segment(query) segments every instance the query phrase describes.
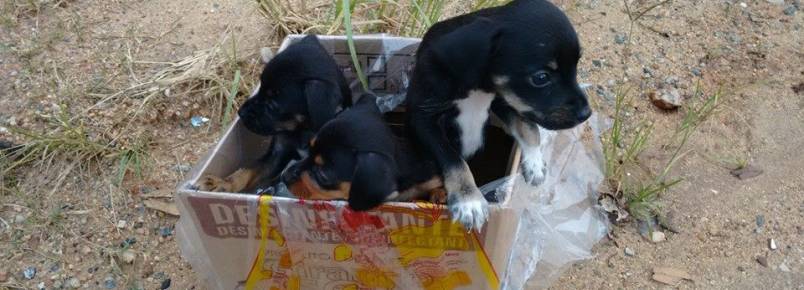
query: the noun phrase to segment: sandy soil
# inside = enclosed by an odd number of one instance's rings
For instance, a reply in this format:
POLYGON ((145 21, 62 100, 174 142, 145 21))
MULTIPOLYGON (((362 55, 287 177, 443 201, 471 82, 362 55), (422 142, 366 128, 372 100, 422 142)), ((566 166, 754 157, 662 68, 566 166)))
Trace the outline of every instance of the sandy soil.
MULTIPOLYGON (((646 97, 649 92, 676 88, 690 105, 702 101, 692 93, 699 85, 707 94, 722 90, 724 102, 691 139, 686 154, 672 174, 685 180, 660 198, 679 234, 668 233, 667 242, 653 243, 642 238, 632 222, 613 227, 613 239, 600 243, 594 250, 595 258, 573 266, 553 285, 554 289, 644 289, 648 288, 743 289, 804 289, 804 153, 804 93, 793 90, 804 82, 804 53, 803 10, 790 1, 670 1, 631 21, 622 1, 561 0, 557 2, 576 24, 584 49, 580 70, 581 81, 595 84, 589 93, 602 112, 612 111, 612 93, 628 88, 634 97, 628 108, 630 121, 649 120, 657 127, 648 149, 640 158, 647 167, 657 170, 670 156, 663 148, 685 112, 665 112, 655 108, 646 97), (694 279, 671 287, 651 281, 653 267, 666 266, 687 270, 694 279), (729 174, 729 167, 742 160, 765 171, 753 179, 740 180, 729 174), (773 239, 779 249, 769 250, 768 239, 773 239), (634 256, 624 255, 625 247, 634 250, 634 256), (767 266, 756 262, 759 256, 767 259, 767 266)), ((190 268, 181 258, 171 231, 176 218, 143 207, 144 194, 171 190, 184 173, 215 141, 221 129, 218 121, 197 129, 189 125, 189 115, 215 115, 209 98, 200 93, 158 97, 154 105, 171 113, 169 117, 137 118, 127 127, 126 118, 143 100, 121 97, 89 113, 89 135, 123 131, 132 139, 148 138, 152 141, 142 177, 131 176, 120 186, 115 186, 117 165, 107 160, 88 165, 76 164, 66 156, 57 156, 49 166, 28 166, 3 179, 8 189, 0 193, 0 259, 9 261, 0 265, 0 288, 79 287, 90 289, 157 289, 170 283, 170 289, 204 289, 190 268), (25 278, 23 272, 30 267, 37 269, 33 279, 25 278), (123 261, 133 253, 133 264, 123 261)), ((217 44, 228 35, 234 38, 245 80, 255 81, 259 47, 278 45, 271 21, 260 14, 252 0, 90 1, 46 1, 38 11, 13 6, 26 1, 4 1, 0 28, 0 127, 18 126, 36 131, 50 129, 47 116, 58 111, 58 103, 77 115, 102 98, 145 80, 161 67, 151 62, 175 61, 217 44)), ((635 12, 659 1, 627 1, 635 12)), ((0 139, 19 140, 20 136, 0 129, 0 139)))

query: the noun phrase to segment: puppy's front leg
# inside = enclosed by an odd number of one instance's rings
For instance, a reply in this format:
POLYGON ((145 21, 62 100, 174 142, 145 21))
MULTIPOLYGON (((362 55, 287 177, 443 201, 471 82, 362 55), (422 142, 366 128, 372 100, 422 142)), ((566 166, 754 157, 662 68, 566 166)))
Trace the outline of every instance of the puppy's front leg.
POLYGON ((290 134, 281 133, 274 136, 269 149, 265 155, 261 157, 255 165, 256 176, 250 186, 266 187, 275 185, 280 175, 291 160, 299 157, 298 149, 303 147, 305 141, 301 137, 290 134))
POLYGON ((522 157, 519 167, 525 181, 534 186, 543 183, 546 177, 546 166, 540 146, 541 142, 540 134, 538 126, 524 121, 511 107, 504 103, 501 99, 497 99, 492 104, 492 110, 497 117, 504 123, 507 132, 516 140, 518 145, 522 151, 522 157))
POLYGON ((454 149, 446 137, 444 125, 444 115, 440 118, 430 115, 412 115, 412 126, 419 142, 434 157, 444 173, 444 186, 447 192, 447 203, 453 219, 461 223, 468 229, 481 229, 488 216, 488 204, 476 185, 468 164, 464 161, 459 152, 454 149))

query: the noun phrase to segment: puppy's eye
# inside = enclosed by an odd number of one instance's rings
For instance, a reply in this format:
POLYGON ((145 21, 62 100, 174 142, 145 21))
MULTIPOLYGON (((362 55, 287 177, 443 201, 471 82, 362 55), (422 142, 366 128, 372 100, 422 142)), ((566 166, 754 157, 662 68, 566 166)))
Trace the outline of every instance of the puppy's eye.
POLYGON ((547 86, 551 84, 551 80, 550 75, 548 72, 543 71, 539 71, 531 75, 528 79, 529 83, 533 86, 537 88, 542 88, 547 86))

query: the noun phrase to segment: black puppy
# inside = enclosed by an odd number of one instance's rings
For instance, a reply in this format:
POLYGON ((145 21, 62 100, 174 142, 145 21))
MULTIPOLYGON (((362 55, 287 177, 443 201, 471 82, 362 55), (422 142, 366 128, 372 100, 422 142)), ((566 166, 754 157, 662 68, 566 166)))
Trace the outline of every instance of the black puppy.
POLYGON ((375 96, 364 95, 353 107, 341 113, 334 119, 323 126, 311 143, 309 156, 301 161, 291 166, 282 176, 283 181, 294 195, 301 198, 325 200, 338 199, 347 200, 353 210, 367 210, 375 207, 386 201, 407 201, 424 198, 436 202, 443 202, 445 194, 437 165, 434 161, 425 159, 422 154, 403 138, 395 136, 388 125, 384 122, 383 117, 377 106, 375 96))
POLYGON ((418 141, 438 163, 443 173, 449 207, 454 219, 460 221, 468 228, 481 228, 487 216, 487 203, 478 189, 464 158, 470 158, 484 144, 483 133, 490 112, 502 121, 523 150, 523 159, 520 166, 524 179, 533 184, 541 184, 545 175, 545 166, 538 148, 539 142, 538 126, 551 130, 571 128, 586 120, 591 114, 586 97, 576 82, 576 68, 580 55, 580 45, 576 34, 568 19, 557 7, 545 0, 516 0, 508 4, 456 17, 436 24, 426 33, 417 53, 417 63, 407 97, 410 125, 418 141))
POLYGON ((239 116, 246 128, 257 134, 272 137, 271 144, 266 154, 253 164, 248 165, 224 179, 214 176, 204 176, 197 185, 202 190, 236 192, 257 187, 267 187, 274 184, 281 173, 291 160, 301 158, 299 150, 306 148, 310 138, 320 129, 322 125, 333 118, 338 112, 351 105, 352 98, 350 89, 341 71, 335 62, 320 43, 315 35, 308 35, 300 41, 289 46, 267 63, 262 73, 260 84, 253 95, 239 109, 239 116))

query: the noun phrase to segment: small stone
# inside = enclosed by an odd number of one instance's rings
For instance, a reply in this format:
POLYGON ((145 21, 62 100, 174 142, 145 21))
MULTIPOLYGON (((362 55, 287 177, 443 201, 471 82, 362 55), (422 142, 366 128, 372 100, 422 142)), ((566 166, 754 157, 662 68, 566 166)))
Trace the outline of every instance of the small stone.
POLYGON ((81 283, 79 279, 75 277, 74 277, 67 279, 65 286, 70 289, 76 289, 81 287, 81 283))
POLYGON ((624 254, 627 256, 632 257, 636 255, 635 251, 632 249, 628 247, 627 246, 624 250, 624 254))
POLYGON ((621 33, 617 33, 619 34, 616 34, 614 39, 616 44, 624 44, 628 39, 629 38, 625 35, 621 33))
POLYGON ((764 256, 758 256, 756 259, 757 262, 764 267, 768 267, 768 262, 766 257, 764 256))
POLYGON ((172 227, 164 227, 160 228, 159 232, 162 237, 166 237, 171 236, 173 231, 172 227))
POLYGON ((104 287, 107 289, 114 289, 117 287, 117 283, 115 279, 113 277, 109 276, 105 278, 104 283, 104 287))
POLYGON ((80 251, 82 255, 87 255, 91 253, 92 251, 90 247, 85 245, 81 248, 81 250, 80 251))
POLYGON ((744 180, 756 177, 764 173, 765 172, 761 169, 751 165, 750 165, 745 166, 745 167, 733 170, 730 173, 737 178, 741 180, 744 180))
POLYGON ((668 76, 670 77, 665 78, 664 82, 666 83, 664 84, 670 85, 674 87, 677 87, 679 83, 679 81, 678 77, 672 76, 668 76))
POLYGON ((789 5, 788 7, 783 10, 783 13, 788 16, 792 16, 796 14, 797 10, 797 8, 793 5, 789 5))
POLYGON ((652 242, 657 243, 662 242, 666 240, 666 236, 663 232, 659 231, 654 231, 650 234, 650 238, 652 242))
POLYGON ((169 277, 161 282, 160 289, 163 290, 170 288, 171 284, 171 280, 169 277))
POLYGON ((765 219, 764 215, 757 215, 756 218, 756 224, 759 228, 763 227, 765 223, 765 219))
POLYGON ((119 229, 125 229, 127 225, 127 222, 124 220, 119 220, 116 226, 119 229))
POLYGON ((37 285, 37 289, 42 290, 46 289, 45 284, 45 282, 39 282, 37 285))
POLYGON ((773 4, 778 5, 782 5, 784 4, 784 0, 767 0, 767 2, 773 4))
POLYGON ((24 269, 23 274, 24 278, 30 280, 34 278, 36 274, 37 271, 35 267, 26 267, 28 268, 24 269))
POLYGON ((592 60, 592 64, 597 67, 602 67, 603 63, 603 61, 601 60, 594 59, 596 60, 592 60))
POLYGON ((657 107, 666 110, 672 110, 676 109, 681 106, 682 99, 680 92, 674 88, 660 93, 654 92, 650 92, 649 97, 653 104, 657 107))
POLYGON ((742 2, 740 2, 739 5, 743 8, 747 8, 748 6, 746 3, 742 2))
POLYGON ((5 282, 8 280, 9 276, 8 274, 9 274, 7 270, 4 269, 0 269, 0 283, 5 282))
POLYGON ((791 269, 784 263, 783 263, 779 265, 779 270, 783 272, 791 272, 791 269))
POLYGON ((174 165, 174 170, 179 173, 183 174, 191 170, 192 168, 191 166, 184 164, 180 164, 175 166, 174 165))
POLYGON ((125 250, 121 255, 122 261, 128 264, 133 264, 136 258, 136 254, 134 252, 130 250, 125 250))
POLYGON ((60 281, 54 281, 53 286, 54 289, 62 289, 63 287, 63 283, 60 281))
POLYGON ((691 72, 694 76, 700 77, 702 76, 702 72, 701 69, 697 68, 693 68, 692 67, 691 72))
POLYGON ((778 248, 777 243, 776 245, 775 239, 771 238, 768 243, 769 243, 769 249, 773 250, 777 250, 778 248))
POLYGON ((121 247, 126 248, 124 247, 129 247, 133 245, 137 242, 135 238, 131 237, 133 238, 128 238, 123 241, 120 245, 121 247))
POLYGON ((26 219, 27 218, 23 215, 19 214, 14 216, 14 223, 19 224, 24 223, 26 219))

